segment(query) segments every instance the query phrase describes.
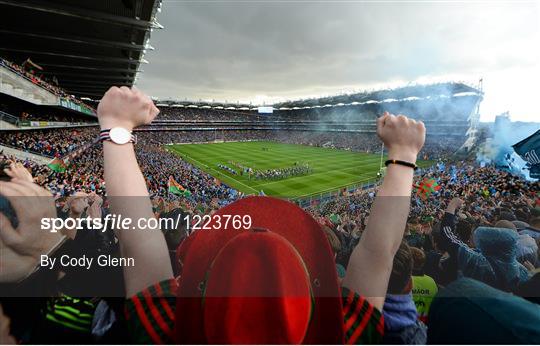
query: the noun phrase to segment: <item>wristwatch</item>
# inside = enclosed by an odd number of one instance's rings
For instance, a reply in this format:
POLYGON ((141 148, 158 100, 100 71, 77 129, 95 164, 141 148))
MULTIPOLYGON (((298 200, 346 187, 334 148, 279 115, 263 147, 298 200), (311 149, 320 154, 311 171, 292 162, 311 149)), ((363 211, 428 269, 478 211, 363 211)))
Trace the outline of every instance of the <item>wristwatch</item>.
POLYGON ((132 143, 136 144, 137 140, 136 136, 131 133, 131 131, 121 127, 112 127, 114 128, 101 130, 99 139, 102 142, 107 140, 120 145, 128 143, 132 143))

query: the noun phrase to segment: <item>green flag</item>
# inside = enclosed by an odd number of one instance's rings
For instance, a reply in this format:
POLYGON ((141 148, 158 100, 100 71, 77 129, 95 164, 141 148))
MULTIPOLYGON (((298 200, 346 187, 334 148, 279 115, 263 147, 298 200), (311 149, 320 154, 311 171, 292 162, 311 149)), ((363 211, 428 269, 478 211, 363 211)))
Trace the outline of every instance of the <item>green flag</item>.
POLYGON ((52 170, 56 172, 62 173, 66 171, 66 165, 62 159, 58 158, 54 158, 47 166, 52 170))
POLYGON ((332 214, 329 216, 329 220, 335 225, 339 224, 341 220, 340 216, 336 214, 332 214))

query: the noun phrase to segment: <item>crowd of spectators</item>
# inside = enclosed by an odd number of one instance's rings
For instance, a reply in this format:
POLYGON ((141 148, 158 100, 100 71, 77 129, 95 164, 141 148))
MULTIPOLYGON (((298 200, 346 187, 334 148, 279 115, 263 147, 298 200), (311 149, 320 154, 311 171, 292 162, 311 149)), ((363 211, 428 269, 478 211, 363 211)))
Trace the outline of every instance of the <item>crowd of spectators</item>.
POLYGON ((59 122, 81 122, 80 120, 78 121, 74 121, 73 117, 66 115, 50 113, 46 114, 40 113, 36 115, 36 114, 25 112, 21 112, 20 115, 20 120, 25 121, 36 121, 59 122))
POLYGON ((168 106, 159 107, 160 113, 156 119, 156 121, 165 120, 190 121, 244 121, 261 120, 265 117, 260 115, 255 111, 245 111, 209 108, 178 107, 168 106))
MULTIPOLYGON (((494 226, 502 215, 512 221, 520 220, 526 222, 538 215, 535 210, 540 202, 538 195, 540 188, 536 182, 530 182, 490 166, 480 167, 475 162, 463 162, 449 165, 439 164, 422 170, 415 177, 416 187, 425 179, 435 178, 441 189, 427 199, 423 199, 420 195, 413 194, 411 201, 411 210, 409 218, 409 230, 414 234, 423 235, 430 232, 434 225, 443 218, 448 202, 455 197, 461 198, 464 202, 458 216, 470 223, 473 228, 479 226, 494 226)), ((340 215, 339 230, 348 229, 350 235, 360 232, 365 226, 369 216, 369 209, 376 193, 373 189, 355 191, 343 196, 338 196, 323 202, 315 203, 306 209, 320 220, 330 219, 332 215, 340 215)), ((329 221, 320 221, 325 223, 329 221)), ((519 227, 523 228, 524 224, 519 227)))
MULTIPOLYGON (((474 162, 446 166, 442 164, 424 170, 414 178, 416 187, 425 179, 436 179, 441 189, 426 199, 413 192, 410 211, 403 242, 395 257, 387 297, 383 311, 385 318, 385 343, 413 344, 438 343, 457 343, 471 338, 447 335, 441 336, 435 332, 429 338, 429 327, 439 332, 446 330, 441 324, 459 325, 454 321, 448 321, 430 312, 430 307, 436 298, 438 290, 454 285, 457 279, 464 277, 471 278, 502 291, 522 297, 536 304, 540 304, 540 202, 540 188, 538 183, 525 181, 521 178, 491 167, 480 167, 474 162), (393 287, 393 278, 403 283, 393 287), (392 323, 395 318, 401 323, 392 323)), ((346 268, 353 250, 357 245, 366 229, 377 188, 361 190, 322 202, 315 201, 307 209, 325 228, 335 254, 338 268, 346 268)), ((480 301, 488 295, 482 289, 470 291, 466 286, 460 286, 463 291, 456 294, 469 298, 468 294, 480 295, 480 301)), ((439 298, 438 307, 444 305, 439 298)))
MULTIPOLYGON (((222 183, 200 170, 159 146, 148 143, 140 143, 137 148, 137 156, 145 177, 150 194, 153 199, 165 198, 175 200, 182 199, 185 206, 191 209, 198 207, 208 208, 212 205, 224 205, 244 195, 222 183), (189 189, 192 194, 189 198, 181 198, 168 192, 168 176, 173 176, 176 180, 189 189)), ((55 172, 45 165, 40 165, 31 160, 25 160, 21 163, 31 172, 37 183, 47 189, 57 198, 64 198, 77 191, 88 193, 96 193, 102 197, 105 193, 105 185, 103 173, 103 152, 101 143, 96 143, 78 155, 66 160, 66 172, 55 172)), ((18 161, 12 156, 4 155, 0 153, 0 161, 18 161)))
POLYGON ((0 132, 0 144, 5 145, 25 151, 39 154, 51 157, 63 156, 75 150, 82 145, 95 140, 98 134, 98 129, 95 127, 84 127, 82 128, 48 129, 25 131, 4 131, 0 132))

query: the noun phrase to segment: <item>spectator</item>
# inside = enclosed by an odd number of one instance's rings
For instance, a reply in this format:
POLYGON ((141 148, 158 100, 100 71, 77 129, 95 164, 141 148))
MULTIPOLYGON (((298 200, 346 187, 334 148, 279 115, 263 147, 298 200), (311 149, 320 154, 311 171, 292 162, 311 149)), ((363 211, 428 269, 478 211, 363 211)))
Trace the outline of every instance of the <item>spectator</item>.
POLYGON ((475 251, 461 241, 457 240, 454 234, 456 209, 462 206, 463 202, 460 198, 454 198, 449 204, 442 222, 442 234, 450 248, 449 252, 450 256, 457 259, 459 269, 464 275, 487 283, 506 291, 511 291, 521 284, 528 280, 529 276, 527 269, 517 261, 517 245, 518 237, 515 231, 503 228, 480 227, 475 230, 474 235, 474 243, 479 251, 475 251))
POLYGON ((413 287, 412 275, 413 269, 413 261, 411 249, 406 242, 403 242, 395 255, 393 262, 392 273, 389 280, 387 292, 383 309, 383 314, 385 322, 385 329, 383 341, 384 344, 425 344, 427 335, 427 327, 418 319, 418 315, 411 291, 413 287))
POLYGON ((437 283, 431 277, 424 274, 424 268, 426 257, 422 250, 414 247, 410 247, 413 260, 412 292, 413 298, 417 311, 419 320, 425 324, 429 323, 427 319, 430 306, 433 299, 438 291, 437 283))

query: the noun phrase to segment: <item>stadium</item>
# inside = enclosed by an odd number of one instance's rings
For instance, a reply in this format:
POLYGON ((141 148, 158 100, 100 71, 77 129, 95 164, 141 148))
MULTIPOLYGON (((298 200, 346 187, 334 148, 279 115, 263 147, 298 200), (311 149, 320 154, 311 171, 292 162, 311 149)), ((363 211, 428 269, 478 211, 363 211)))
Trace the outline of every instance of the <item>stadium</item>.
MULTIPOLYGON (((492 127, 480 122, 480 107, 486 95, 481 80, 475 85, 459 81, 412 83, 396 87, 305 98, 283 95, 283 101, 265 104, 152 97, 157 116, 133 129, 135 166, 140 169, 142 181, 120 167, 134 167, 127 153, 111 159, 110 138, 103 126, 103 101, 110 86, 135 87, 151 47, 151 31, 168 29, 160 25, 161 0, 89 1, 0 1, 0 163, 2 167, 0 210, 2 218, 0 281, 0 343, 70 343, 74 344, 155 343, 332 343, 476 343, 493 340, 509 343, 540 343, 539 296, 540 189, 532 174, 538 164, 530 154, 540 143, 529 125, 516 125, 502 117, 492 127), (113 230, 61 230, 53 248, 23 250, 25 240, 41 244, 44 232, 15 239, 4 235, 15 229, 25 235, 25 215, 42 207, 43 201, 25 209, 20 200, 30 183, 34 196, 52 196, 58 219, 104 218, 120 210, 130 215, 127 205, 149 205, 152 219, 212 220, 237 206, 255 200, 268 212, 254 228, 256 233, 271 230, 264 220, 281 217, 316 225, 318 233, 302 233, 302 239, 318 253, 331 253, 331 279, 336 282, 335 292, 352 292, 338 299, 339 312, 332 311, 329 303, 319 303, 334 294, 333 288, 320 293, 318 278, 310 285, 312 260, 305 260, 311 300, 329 309, 325 312, 315 309, 300 336, 281 319, 276 328, 292 329, 286 337, 274 339, 255 327, 238 327, 236 318, 257 315, 255 323, 276 322, 259 316, 262 311, 241 307, 238 317, 218 303, 212 315, 218 316, 203 336, 196 334, 198 309, 190 322, 173 312, 181 307, 181 294, 161 283, 129 290, 135 281, 123 267, 48 272, 38 269, 25 273, 30 258, 63 250, 68 256, 106 257, 121 263, 131 241, 113 230), (471 298, 465 285, 481 285, 483 299, 499 299, 513 322, 523 321, 519 337, 504 328, 492 339, 481 334, 460 340, 454 331, 472 321, 453 316, 450 306, 436 291, 454 297, 456 306, 471 298), (406 115, 408 126, 424 123, 425 139, 411 164, 393 156, 400 132, 383 139, 381 125, 390 115, 406 115), (350 286, 357 258, 378 268, 388 269, 381 302, 350 286), (381 203, 374 203, 379 194, 395 198, 386 200, 387 226, 405 225, 405 233, 373 233, 381 219, 381 203), (389 192, 390 183, 406 165, 415 167, 413 180, 402 180, 409 190, 389 192), (327 317, 342 313, 346 322, 335 330, 327 317), (393 330, 392 321, 408 318, 413 316, 406 329, 393 330), (230 318, 232 335, 215 326, 230 318), (514 131, 517 140, 501 140, 504 131, 514 131), (124 195, 110 192, 125 179, 124 195), (356 253, 371 246, 372 259, 356 253), (408 311, 393 311, 407 298, 408 311), (396 240, 386 248, 380 238, 396 240), (121 178, 111 179, 112 165, 121 178), (112 197, 126 198, 119 207, 112 197), (279 209, 282 202, 295 210, 279 209), (311 244, 310 236, 323 243, 311 244), (440 323, 452 324, 446 331, 440 323)), ((145 263, 145 276, 158 275, 163 267, 182 278, 208 250, 189 256, 202 237, 190 223, 148 233, 147 260, 132 263, 145 263), (150 267, 154 251, 164 244, 165 265, 150 267)), ((239 254, 251 259, 253 266, 237 263, 250 280, 262 280, 261 287, 275 286, 251 273, 272 273, 268 263, 251 258, 248 244, 239 254)), ((490 311, 470 317, 489 322, 498 311, 490 311)), ((289 240, 302 259, 305 248, 289 240)), ((268 316, 280 313, 261 303, 268 316)), ((130 93, 133 105, 143 101, 130 93)), ((242 283, 242 275, 229 274, 242 283)), ((180 283, 179 292, 190 284, 180 283)), ((137 243, 144 244, 147 238, 138 238, 137 243)), ((415 142, 412 136, 403 145, 415 142)))

